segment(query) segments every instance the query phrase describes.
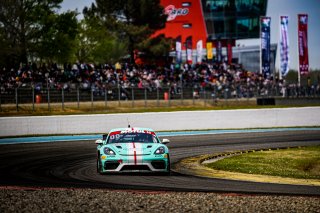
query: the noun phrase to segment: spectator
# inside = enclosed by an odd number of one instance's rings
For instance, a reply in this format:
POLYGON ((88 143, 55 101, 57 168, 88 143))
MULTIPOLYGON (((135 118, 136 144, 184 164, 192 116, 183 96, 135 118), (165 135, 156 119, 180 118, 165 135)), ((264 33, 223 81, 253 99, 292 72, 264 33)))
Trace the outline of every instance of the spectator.
MULTIPOLYGON (((26 65, 20 65, 18 69, 9 69, 4 68, 0 70, 1 93, 8 93, 16 87, 27 87, 33 85, 37 91, 47 87, 54 89, 63 89, 67 91, 78 87, 84 90, 93 90, 95 95, 103 95, 106 88, 120 87, 123 92, 123 98, 126 99, 130 96, 128 92, 131 87, 135 87, 152 91, 166 87, 170 87, 171 96, 181 93, 181 87, 193 87, 198 93, 193 95, 197 98, 202 90, 209 89, 214 90, 215 98, 219 93, 230 97, 251 97, 255 94, 268 96, 270 91, 276 88, 283 96, 297 96, 302 94, 296 84, 287 84, 276 79, 275 84, 272 79, 266 79, 261 75, 257 73, 252 73, 242 68, 241 64, 226 65, 228 64, 198 64, 194 66, 190 66, 186 64, 182 66, 175 66, 171 64, 166 67, 159 67, 143 65, 137 66, 133 66, 126 64, 122 64, 116 68, 108 64, 96 65, 83 63, 69 64, 60 67, 56 64, 47 65, 43 64, 38 65, 30 63, 26 65)), ((313 83, 309 82, 309 87, 305 90, 306 95, 319 94, 320 86, 319 81, 313 83)), ((108 89, 108 93, 112 93, 112 89, 108 89)))

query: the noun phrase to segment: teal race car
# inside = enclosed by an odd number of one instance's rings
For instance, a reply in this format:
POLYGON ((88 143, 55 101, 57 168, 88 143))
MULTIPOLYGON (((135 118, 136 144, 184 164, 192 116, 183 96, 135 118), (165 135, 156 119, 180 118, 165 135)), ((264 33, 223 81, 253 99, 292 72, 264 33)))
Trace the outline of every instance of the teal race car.
POLYGON ((104 174, 122 172, 158 172, 170 174, 170 164, 169 149, 165 144, 171 142, 167 139, 165 139, 161 142, 153 130, 149 128, 119 128, 117 129, 112 129, 108 135, 104 135, 103 139, 96 140, 97 148, 97 173, 104 174))

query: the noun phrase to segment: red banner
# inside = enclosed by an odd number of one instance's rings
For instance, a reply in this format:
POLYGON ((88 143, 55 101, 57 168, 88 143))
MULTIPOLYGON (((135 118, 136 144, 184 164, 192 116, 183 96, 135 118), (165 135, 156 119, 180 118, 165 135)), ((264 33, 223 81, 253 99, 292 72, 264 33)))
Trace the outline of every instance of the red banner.
POLYGON ((300 75, 303 75, 308 74, 309 70, 308 50, 308 39, 307 35, 308 29, 308 15, 306 14, 298 14, 298 41, 299 61, 299 69, 300 75))

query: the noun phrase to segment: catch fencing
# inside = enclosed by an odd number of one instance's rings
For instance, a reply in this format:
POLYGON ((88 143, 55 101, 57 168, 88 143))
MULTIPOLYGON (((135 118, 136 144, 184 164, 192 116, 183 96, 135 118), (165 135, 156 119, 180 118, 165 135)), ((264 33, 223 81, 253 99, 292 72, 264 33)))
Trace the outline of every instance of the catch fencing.
POLYGON ((63 110, 66 102, 76 104, 79 109, 83 102, 90 102, 93 110, 95 102, 104 102, 106 108, 109 103, 117 103, 120 107, 123 102, 131 101, 131 107, 135 107, 136 101, 142 102, 146 108, 151 100, 159 107, 163 101, 167 101, 165 106, 171 106, 171 101, 181 101, 181 105, 186 100, 192 101, 191 103, 202 101, 204 105, 209 104, 214 104, 219 100, 223 100, 227 101, 231 99, 235 100, 239 100, 255 98, 298 98, 305 97, 318 99, 320 96, 320 91, 319 87, 298 87, 294 85, 283 87, 276 85, 266 85, 260 86, 244 84, 235 84, 237 85, 219 86, 220 85, 199 87, 194 86, 190 87, 183 87, 175 85, 168 87, 155 88, 149 87, 142 88, 132 87, 115 86, 111 87, 106 85, 99 87, 84 88, 80 85, 62 86, 58 88, 32 87, 21 87, 8 89, 1 91, 0 98, 0 111, 5 104, 14 104, 19 112, 19 104, 32 104, 33 111, 37 104, 44 103, 48 105, 49 112, 52 104, 60 104, 63 110))

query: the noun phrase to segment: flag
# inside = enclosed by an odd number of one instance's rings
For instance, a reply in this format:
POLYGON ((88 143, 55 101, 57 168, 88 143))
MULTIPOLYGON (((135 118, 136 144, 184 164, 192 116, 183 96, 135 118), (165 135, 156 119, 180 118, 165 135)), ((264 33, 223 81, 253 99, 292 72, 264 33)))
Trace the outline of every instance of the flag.
POLYGON ((207 60, 212 60, 213 58, 213 54, 212 50, 213 50, 212 46, 212 42, 211 41, 207 41, 206 44, 207 58, 207 60))
POLYGON ((306 14, 298 14, 298 40, 299 60, 299 72, 301 75, 308 74, 309 70, 308 50, 308 40, 307 36, 308 26, 308 15, 306 14))
POLYGON ((217 62, 222 62, 222 44, 221 40, 218 39, 216 42, 216 58, 217 62))
POLYGON ((197 43, 197 63, 201 63, 202 61, 202 57, 203 45, 203 41, 201 40, 200 39, 197 43))
POLYGON ((192 64, 192 36, 190 36, 186 38, 186 44, 187 58, 187 62, 188 64, 192 64))
POLYGON ((288 16, 280 16, 280 72, 281 76, 286 76, 289 71, 289 47, 288 28, 288 23, 289 19, 288 16))
POLYGON ((181 40, 181 36, 178 36, 176 39, 176 49, 175 47, 176 53, 176 63, 181 63, 182 59, 182 49, 181 40))
POLYGON ((271 17, 261 17, 260 22, 260 28, 261 35, 260 33, 261 41, 261 65, 261 70, 265 78, 269 77, 271 75, 271 71, 270 62, 271 62, 270 55, 270 33, 271 17))

